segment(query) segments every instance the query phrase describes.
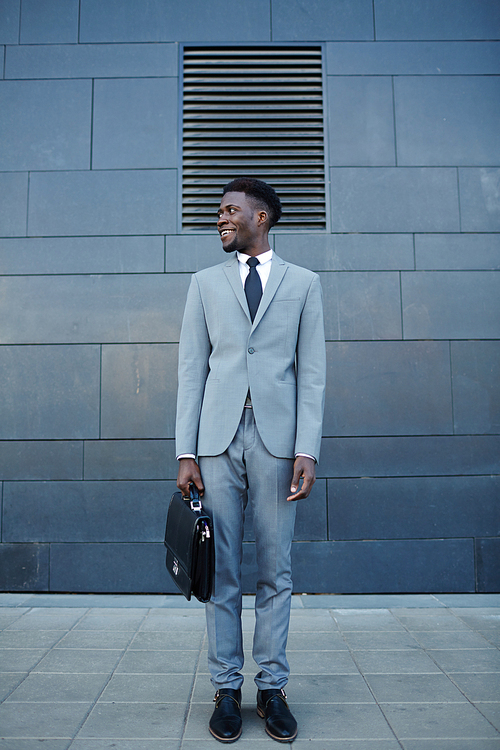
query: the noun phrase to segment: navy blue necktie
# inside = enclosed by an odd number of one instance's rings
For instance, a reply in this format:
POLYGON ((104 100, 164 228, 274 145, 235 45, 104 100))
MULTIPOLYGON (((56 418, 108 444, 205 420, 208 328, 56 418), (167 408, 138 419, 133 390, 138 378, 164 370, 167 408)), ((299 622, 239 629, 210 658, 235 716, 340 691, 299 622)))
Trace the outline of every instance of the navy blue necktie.
POLYGON ((251 319, 253 323, 262 295, 262 286, 259 274, 256 267, 260 262, 256 257, 251 257, 246 261, 250 268, 250 270, 246 278, 244 287, 249 309, 251 319))

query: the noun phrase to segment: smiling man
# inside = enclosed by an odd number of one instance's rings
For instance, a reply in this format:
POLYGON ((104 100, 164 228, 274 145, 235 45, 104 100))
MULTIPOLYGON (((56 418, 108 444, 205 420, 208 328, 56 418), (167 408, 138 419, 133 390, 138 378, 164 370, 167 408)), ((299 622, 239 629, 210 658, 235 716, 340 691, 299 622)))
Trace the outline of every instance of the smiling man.
POLYGON ((252 511, 257 564, 256 619, 252 653, 257 666, 257 711, 264 720, 267 734, 279 742, 291 742, 297 736, 297 724, 289 708, 284 690, 290 672, 286 654, 292 588, 291 549, 297 501, 307 498, 315 481, 315 465, 319 457, 325 386, 325 348, 321 289, 318 275, 280 259, 269 246, 268 233, 281 216, 281 202, 272 187, 255 178, 238 178, 225 186, 216 222, 223 248, 230 256, 224 263, 194 274, 188 293, 179 348, 179 384, 177 408, 176 447, 179 464, 177 486, 188 496, 191 482, 204 494, 203 507, 213 517, 216 557, 213 595, 206 608, 211 680, 216 690, 214 711, 208 729, 219 742, 234 742, 242 734, 241 699, 243 652, 241 619, 242 601, 241 569, 244 513, 248 503, 252 511))

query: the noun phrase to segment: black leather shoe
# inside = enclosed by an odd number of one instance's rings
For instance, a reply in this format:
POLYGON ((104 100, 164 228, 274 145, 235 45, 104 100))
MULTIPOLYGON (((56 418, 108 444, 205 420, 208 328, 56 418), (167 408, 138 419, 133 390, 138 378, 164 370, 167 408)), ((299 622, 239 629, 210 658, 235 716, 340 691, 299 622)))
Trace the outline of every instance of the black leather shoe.
POLYGON ((297 723, 290 710, 287 703, 287 698, 284 690, 274 689, 270 689, 257 692, 257 711, 260 717, 266 719, 265 729, 268 735, 273 739, 279 742, 291 742, 297 737, 297 723))
POLYGON ((228 688, 224 688, 217 691, 214 698, 215 708, 209 723, 209 731, 219 742, 230 743, 236 741, 241 735, 242 731, 241 706, 241 689, 236 690, 228 688))

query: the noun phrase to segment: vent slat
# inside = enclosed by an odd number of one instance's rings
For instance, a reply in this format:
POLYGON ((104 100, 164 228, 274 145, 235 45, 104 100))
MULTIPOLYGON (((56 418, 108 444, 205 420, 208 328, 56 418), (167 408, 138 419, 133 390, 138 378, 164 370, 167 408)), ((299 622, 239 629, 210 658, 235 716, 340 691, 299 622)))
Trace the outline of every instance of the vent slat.
POLYGON ((283 203, 283 215, 276 229, 326 229, 326 215, 322 73, 321 47, 243 47, 189 47, 184 49, 182 221, 183 229, 189 231, 210 231, 215 229, 216 214, 224 184, 238 176, 254 176, 265 180, 275 187, 283 203))

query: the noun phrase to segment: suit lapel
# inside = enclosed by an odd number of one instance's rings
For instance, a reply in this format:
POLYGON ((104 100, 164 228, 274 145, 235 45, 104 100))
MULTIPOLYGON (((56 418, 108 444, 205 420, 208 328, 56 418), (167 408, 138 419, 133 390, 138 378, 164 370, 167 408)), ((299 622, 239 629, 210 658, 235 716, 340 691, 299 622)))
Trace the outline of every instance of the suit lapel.
MULTIPOLYGON (((286 272, 287 268, 287 263, 274 253, 273 256, 270 273, 253 323, 252 328, 256 327, 262 318, 274 296, 286 272)), ((251 323, 248 305, 241 280, 237 256, 236 255, 226 263, 224 267, 224 271, 242 308, 251 323)))
POLYGON ((239 268, 239 263, 236 255, 224 265, 224 271, 242 308, 251 323, 251 320, 247 302, 240 275, 239 268))
POLYGON ((256 314, 253 324, 253 329, 257 326, 262 318, 273 298, 284 276, 287 269, 287 264, 278 256, 274 252, 272 260, 270 274, 264 290, 263 295, 256 314))

